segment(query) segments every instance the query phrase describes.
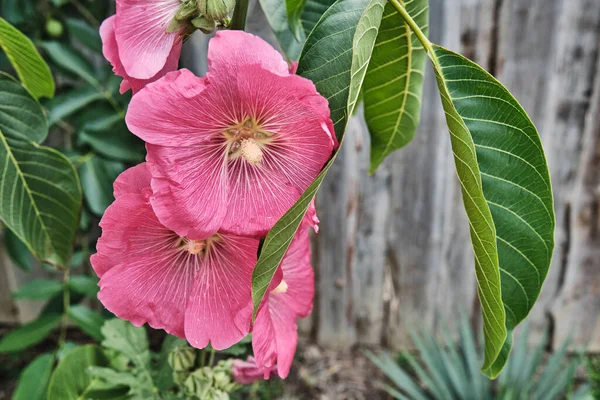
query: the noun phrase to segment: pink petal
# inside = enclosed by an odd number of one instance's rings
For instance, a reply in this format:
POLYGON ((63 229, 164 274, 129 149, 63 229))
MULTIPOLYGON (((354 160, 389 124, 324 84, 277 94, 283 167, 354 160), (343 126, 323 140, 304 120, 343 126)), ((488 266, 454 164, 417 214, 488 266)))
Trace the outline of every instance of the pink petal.
POLYGON ((281 268, 283 273, 283 280, 287 286, 287 290, 279 295, 284 303, 289 307, 294 310, 298 317, 305 318, 312 312, 315 286, 314 281, 314 271, 311 265, 311 261, 310 240, 308 232, 308 225, 300 226, 281 264, 281 268))
POLYGON ((178 246, 179 237, 161 224, 155 216, 145 196, 133 194, 123 194, 110 207, 102 221, 103 243, 97 247, 100 254, 109 254, 116 265, 104 273, 99 283, 101 289, 98 297, 104 306, 120 318, 128 320, 138 327, 146 323, 154 328, 161 329, 180 337, 184 337, 184 318, 185 306, 193 290, 194 276, 197 270, 197 257, 178 246))
POLYGON ((150 79, 165 67, 168 58, 173 48, 179 53, 181 48, 181 39, 179 33, 167 33, 166 30, 169 24, 174 17, 180 5, 180 0, 117 0, 117 9, 115 27, 120 59, 128 75, 138 79, 150 79))
POLYGON ((297 317, 294 311, 286 305, 282 297, 271 293, 268 298, 267 302, 262 306, 256 318, 253 330, 252 341, 253 351, 256 358, 257 365, 266 371, 270 371, 276 364, 279 376, 284 379, 288 376, 294 356, 297 344, 298 337, 297 330, 297 317))
POLYGON ((229 211, 227 207, 228 182, 226 178, 226 170, 223 164, 223 151, 218 144, 207 144, 203 146, 191 147, 166 147, 147 145, 147 159, 152 168, 152 187, 153 193, 151 202, 155 212, 162 223, 180 235, 191 239, 202 240, 211 236, 218 231, 225 216, 229 211))
POLYGON ((126 121, 129 128, 133 133, 148 143, 167 146, 195 146, 205 140, 209 139, 216 134, 220 134, 226 128, 223 124, 215 126, 214 119, 220 115, 211 105, 211 98, 205 94, 206 84, 206 78, 198 78, 186 68, 178 71, 169 73, 163 78, 153 83, 148 85, 131 100, 126 117, 126 121))
POLYGON ((100 27, 100 33, 103 44, 103 56, 113 65, 113 72, 117 75, 123 78, 120 88, 122 94, 131 89, 134 94, 141 90, 149 83, 159 79, 168 72, 176 70, 178 66, 180 54, 181 46, 174 46, 166 61, 164 67, 155 75, 148 79, 138 79, 130 77, 125 70, 120 58, 115 33, 114 25, 116 17, 113 15, 105 20, 100 27))
POLYGON ((247 360, 245 361, 238 359, 234 359, 232 366, 232 373, 236 382, 243 385, 248 385, 256 381, 264 379, 268 379, 272 376, 277 374, 277 369, 275 365, 270 371, 266 371, 257 365, 254 357, 248 356, 247 360))
POLYGON ((246 65, 259 65, 273 73, 284 76, 290 75, 290 67, 279 52, 261 38, 245 32, 236 30, 219 31, 209 43, 208 55, 209 71, 209 77, 218 76, 220 80, 225 77, 228 79, 234 79, 239 68, 246 65))
POLYGON ((251 297, 251 281, 252 271, 256 262, 259 241, 255 239, 239 237, 228 235, 221 235, 220 239, 209 252, 196 276, 195 290, 188 304, 185 317, 185 336, 193 347, 204 348, 210 343, 214 349, 221 350, 230 347, 246 336, 249 332, 253 307, 251 297))
POLYGON ((113 184, 115 200, 121 196, 127 194, 139 194, 148 198, 151 193, 150 185, 151 177, 150 170, 147 164, 145 162, 128 169, 119 175, 113 184))

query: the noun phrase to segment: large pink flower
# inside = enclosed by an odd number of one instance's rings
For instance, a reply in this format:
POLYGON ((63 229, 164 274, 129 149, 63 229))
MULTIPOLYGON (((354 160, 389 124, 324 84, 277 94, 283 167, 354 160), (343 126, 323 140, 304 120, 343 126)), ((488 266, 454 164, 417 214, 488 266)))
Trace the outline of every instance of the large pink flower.
POLYGON ((209 47, 209 74, 200 79, 187 70, 174 72, 147 86, 131 101, 126 121, 132 132, 147 142, 148 160, 152 175, 152 205, 161 222, 182 236, 197 239, 209 237, 218 231, 242 235, 263 236, 296 201, 321 170, 337 144, 326 99, 319 95, 311 81, 290 73, 290 68, 282 56, 263 40, 242 31, 223 31, 211 40, 209 47))
POLYGON ((117 0, 116 9, 116 19, 114 25, 119 58, 128 76, 138 79, 150 79, 156 76, 167 64, 174 51, 179 59, 182 41, 181 31, 173 32, 168 32, 178 10, 182 3, 178 0, 117 0))
MULTIPOLYGON (((309 223, 303 223, 292 243, 281 264, 282 278, 277 287, 271 290, 259 311, 253 329, 253 337, 252 342, 256 363, 265 373, 265 379, 268 379, 270 371, 276 364, 279 377, 284 378, 288 376, 298 341, 297 324, 298 317, 306 317, 311 312, 314 293, 314 273, 312 268, 308 230, 309 223)), ((305 220, 309 219, 308 214, 305 220)))
POLYGON ((215 349, 228 348, 247 335, 250 329, 252 308, 251 295, 251 275, 256 262, 259 240, 228 234, 218 233, 204 240, 190 240, 175 233, 161 224, 154 213, 150 204, 150 175, 147 164, 143 163, 122 173, 114 184, 116 201, 108 208, 101 222, 103 233, 97 244, 98 253, 91 258, 93 268, 101 279, 99 299, 107 308, 120 318, 131 321, 135 325, 140 326, 146 323, 153 327, 187 339, 194 347, 203 348, 210 342, 215 349))
POLYGON ((178 67, 178 65, 181 49, 180 45, 173 46, 172 50, 166 60, 164 67, 149 79, 138 79, 130 76, 125 69, 121 61, 119 54, 119 49, 115 34, 115 24, 116 16, 113 15, 105 20, 100 27, 100 33, 103 44, 103 56, 113 65, 113 72, 117 75, 123 78, 120 88, 122 94, 131 89, 134 94, 143 88, 147 84, 157 80, 164 76, 167 72, 175 71, 178 67))

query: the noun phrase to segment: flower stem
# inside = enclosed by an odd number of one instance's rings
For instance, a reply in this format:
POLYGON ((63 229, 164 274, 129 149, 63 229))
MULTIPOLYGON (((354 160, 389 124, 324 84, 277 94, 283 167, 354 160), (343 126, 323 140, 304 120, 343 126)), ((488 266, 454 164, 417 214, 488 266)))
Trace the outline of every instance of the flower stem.
POLYGON ((249 0, 237 0, 233 14, 230 27, 231 30, 244 30, 245 28, 249 4, 249 0))
POLYGON ((214 361, 216 352, 212 347, 211 349, 210 355, 209 359, 208 366, 212 368, 214 361))
POLYGON ((410 27, 429 55, 431 57, 435 57, 431 43, 426 36, 419 27, 406 10, 401 1, 397 0, 388 0, 392 5, 410 27))

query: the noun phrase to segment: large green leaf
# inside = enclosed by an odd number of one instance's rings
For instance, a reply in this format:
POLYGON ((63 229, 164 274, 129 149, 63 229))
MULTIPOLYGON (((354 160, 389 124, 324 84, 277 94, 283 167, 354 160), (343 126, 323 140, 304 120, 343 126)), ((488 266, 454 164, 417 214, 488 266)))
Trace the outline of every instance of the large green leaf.
MULTIPOLYGON (((371 138, 371 172, 373 172, 390 153, 408 144, 414 136, 419 124, 426 55, 424 48, 409 26, 400 16, 391 3, 387 3, 385 12, 363 87, 364 111, 371 138)), ((425 34, 427 34, 428 20, 428 0, 411 0, 403 2, 407 11, 425 34)))
POLYGON ((431 45, 431 54, 448 123, 457 170, 463 193, 463 199, 471 228, 471 236, 474 249, 479 293, 483 310, 486 355, 483 368, 489 376, 494 377, 502 370, 510 351, 513 328, 527 316, 538 297, 550 264, 553 247, 554 217, 551 185, 547 165, 538 132, 524 110, 504 86, 479 66, 462 56, 436 45, 431 45))
POLYGON ((331 117, 334 124, 336 136, 340 139, 358 98, 358 93, 364 77, 372 52, 384 7, 386 1, 352 0, 339 0, 326 11, 307 39, 298 66, 298 74, 313 81, 320 93, 327 98, 331 112, 331 117))
POLYGON ((54 99, 44 104, 48 110, 48 119, 50 126, 65 118, 68 117, 93 102, 104 98, 103 93, 99 92, 95 87, 90 84, 86 84, 80 87, 58 95, 54 99))
POLYGON ((41 143, 46 137, 48 133, 48 126, 41 107, 37 101, 31 97, 30 93, 19 83, 15 79, 8 75, 0 72, 0 129, 8 136, 13 138, 41 143))
POLYGON ((46 392, 51 375, 54 363, 54 356, 51 354, 43 354, 35 359, 24 369, 19 378, 18 384, 12 399, 15 400, 46 400, 46 392))
POLYGON ((15 140, 5 135, 0 130, 0 161, 2 178, 0 182, 0 218, 28 247, 38 259, 57 266, 66 267, 70 257, 81 205, 81 191, 76 173, 72 165, 65 156, 53 149, 26 142, 15 140))
MULTIPOLYGON (((300 59, 298 73, 314 82, 320 94, 328 99, 338 138, 341 145, 348 118, 356 103, 375 41, 386 0, 338 0, 323 16, 308 38, 300 59)), ((310 204, 335 158, 335 155, 327 164, 322 171, 294 205, 273 227, 264 241, 257 264, 253 272, 252 291, 255 314, 258 309, 277 268, 284 256, 310 204)))
POLYGON ((330 6, 331 7, 335 2, 335 0, 307 0, 302 14, 301 19, 302 25, 304 29, 305 35, 308 36, 314 28, 318 22, 330 6))
POLYGON ((72 349, 58 365, 52 376, 48 387, 47 400, 78 399, 95 399, 100 398, 90 395, 94 390, 95 384, 101 383, 96 379, 92 378, 88 373, 88 368, 94 366, 108 366, 108 361, 102 350, 98 346, 92 345, 88 345, 72 349))
POLYGON ((31 40, 10 24, 0 16, 0 45, 11 61, 22 83, 36 99, 43 97, 51 98, 54 94, 55 86, 51 72, 48 66, 37 51, 31 40))
POLYGON ((62 318, 61 314, 46 314, 34 321, 12 331, 0 340, 0 353, 14 352, 22 350, 38 343, 47 337, 52 331, 58 325, 62 318))

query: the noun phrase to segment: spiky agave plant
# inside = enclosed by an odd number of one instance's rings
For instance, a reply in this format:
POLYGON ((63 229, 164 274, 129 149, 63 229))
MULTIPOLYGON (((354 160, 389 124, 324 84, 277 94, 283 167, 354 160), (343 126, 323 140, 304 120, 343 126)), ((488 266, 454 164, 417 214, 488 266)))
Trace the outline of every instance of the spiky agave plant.
POLYGON ((396 399, 405 400, 554 400, 569 398, 578 400, 593 399, 585 387, 574 393, 572 391, 575 371, 582 361, 580 356, 568 357, 567 349, 570 342, 567 340, 544 362, 546 339, 534 349, 528 347, 529 328, 525 327, 513 350, 506 368, 496 381, 490 380, 480 372, 481 359, 477 350, 478 346, 467 320, 463 319, 459 327, 459 342, 453 341, 448 329, 444 329, 445 340, 437 342, 432 334, 422 329, 413 332, 412 337, 419 353, 419 359, 407 352, 401 354, 402 366, 387 354, 383 353, 377 355, 367 351, 367 355, 394 384, 384 384, 384 390, 396 399))

